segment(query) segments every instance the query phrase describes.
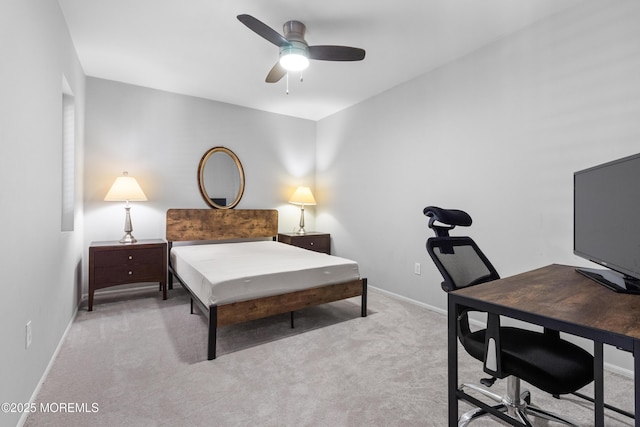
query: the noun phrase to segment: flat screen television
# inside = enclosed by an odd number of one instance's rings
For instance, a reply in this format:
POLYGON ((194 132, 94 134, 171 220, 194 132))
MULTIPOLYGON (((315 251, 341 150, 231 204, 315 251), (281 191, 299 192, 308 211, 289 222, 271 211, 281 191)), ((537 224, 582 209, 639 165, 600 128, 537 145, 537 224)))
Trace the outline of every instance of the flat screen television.
POLYGON ((578 268, 579 272, 605 286, 618 292, 636 293, 640 294, 640 153, 586 169, 574 173, 574 254, 607 268, 604 269, 578 268))

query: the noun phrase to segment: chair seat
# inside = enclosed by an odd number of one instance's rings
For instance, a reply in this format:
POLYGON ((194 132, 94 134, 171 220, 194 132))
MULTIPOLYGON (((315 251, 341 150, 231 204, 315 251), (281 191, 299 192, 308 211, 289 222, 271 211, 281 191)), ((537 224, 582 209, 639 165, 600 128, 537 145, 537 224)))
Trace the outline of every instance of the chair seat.
MULTIPOLYGON (((593 381, 593 358, 588 352, 576 345, 561 339, 543 333, 510 327, 500 327, 500 340, 502 348, 502 365, 503 373, 517 377, 542 390, 555 395, 572 393, 593 381)), ((481 361, 485 359, 485 329, 472 333, 461 339, 463 346, 471 356, 481 361)))

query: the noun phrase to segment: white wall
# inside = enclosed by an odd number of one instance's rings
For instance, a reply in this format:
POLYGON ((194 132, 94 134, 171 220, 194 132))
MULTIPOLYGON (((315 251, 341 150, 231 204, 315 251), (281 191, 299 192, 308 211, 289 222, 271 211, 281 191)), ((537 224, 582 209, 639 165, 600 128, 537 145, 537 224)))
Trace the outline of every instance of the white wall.
MULTIPOLYGON (((224 146, 232 150, 242 162, 245 173, 245 193, 237 208, 278 208, 280 213, 280 231, 291 231, 298 223, 300 209, 286 202, 298 185, 315 186, 315 122, 157 90, 94 78, 87 78, 85 203, 86 245, 95 240, 117 240, 122 237, 124 224, 124 204, 102 201, 113 180, 125 170, 138 180, 149 201, 132 203, 131 213, 135 238, 165 238, 165 211, 170 208, 209 208, 198 191, 197 170, 200 159, 210 147, 224 146)), ((313 227, 313 210, 309 210, 308 220, 313 227)))
MULTIPOLYGON (((0 136, 1 146, 0 165, 1 199, 0 222, 3 226, 0 252, 3 274, 0 314, 1 345, 0 354, 0 402, 29 402, 74 313, 80 296, 80 272, 82 268, 82 174, 84 102, 84 77, 57 2, 45 0, 3 0, 0 4, 0 94, 0 136), (62 122, 63 74, 68 82, 76 101, 75 204, 75 232, 61 232, 62 122), (29 320, 32 325, 32 343, 29 349, 25 349, 25 325, 29 320)), ((0 426, 15 426, 21 415, 16 413, 0 413, 0 426)))
POLYGON ((447 300, 439 285, 441 279, 425 251, 425 242, 431 234, 421 210, 428 205, 467 210, 475 221, 470 229, 458 231, 472 235, 504 276, 553 263, 585 264, 572 254, 572 173, 587 167, 640 151, 640 3, 631 1, 590 2, 541 23, 319 122, 317 128, 317 229, 331 231, 336 254, 358 259, 369 284, 445 310, 447 300), (414 262, 422 263, 422 276, 414 275, 414 262))

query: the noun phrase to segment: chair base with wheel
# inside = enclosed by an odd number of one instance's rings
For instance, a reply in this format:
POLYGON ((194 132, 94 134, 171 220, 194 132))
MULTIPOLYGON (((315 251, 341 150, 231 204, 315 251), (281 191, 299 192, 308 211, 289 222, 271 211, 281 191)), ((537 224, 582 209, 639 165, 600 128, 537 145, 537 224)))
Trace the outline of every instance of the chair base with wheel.
MULTIPOLYGON (((500 404, 492 407, 496 410, 504 412, 524 425, 529 426, 533 425, 529 417, 530 415, 567 425, 578 427, 575 422, 565 417, 560 416, 531 404, 531 395, 529 390, 525 390, 521 392, 521 383, 519 378, 510 375, 507 379, 507 391, 505 397, 492 392, 483 386, 472 384, 461 384, 459 391, 467 388, 475 391, 491 399, 500 404)), ((487 411, 481 408, 477 408, 463 414, 459 420, 458 427, 466 427, 470 422, 477 418, 488 414, 487 411)))

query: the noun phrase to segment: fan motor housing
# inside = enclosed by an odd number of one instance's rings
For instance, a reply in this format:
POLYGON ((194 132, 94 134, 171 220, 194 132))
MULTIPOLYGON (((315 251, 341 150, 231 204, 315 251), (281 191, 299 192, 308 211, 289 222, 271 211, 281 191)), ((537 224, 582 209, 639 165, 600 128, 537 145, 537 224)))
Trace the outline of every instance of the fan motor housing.
POLYGON ((283 32, 284 36, 287 40, 292 41, 305 42, 304 38, 306 30, 306 26, 301 22, 292 20, 287 22, 283 26, 283 32))
POLYGON ((308 57, 308 46, 306 43, 294 41, 290 41, 290 45, 281 47, 280 50, 280 57, 287 55, 292 54, 302 55, 308 57))

